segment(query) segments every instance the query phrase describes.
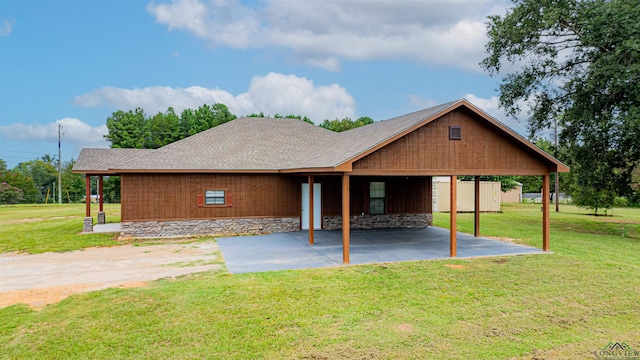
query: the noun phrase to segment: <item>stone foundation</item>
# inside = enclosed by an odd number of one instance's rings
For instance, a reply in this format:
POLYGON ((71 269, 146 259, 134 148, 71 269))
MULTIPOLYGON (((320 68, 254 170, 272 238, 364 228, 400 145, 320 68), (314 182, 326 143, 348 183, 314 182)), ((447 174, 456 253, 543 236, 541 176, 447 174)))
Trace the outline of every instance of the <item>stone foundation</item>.
MULTIPOLYGON (((351 216, 350 219, 350 229, 365 229, 388 228, 407 228, 432 226, 433 222, 433 218, 432 214, 388 214, 384 215, 373 215, 351 216)), ((325 230, 331 230, 342 229, 342 216, 323 216, 323 225, 325 230)))
POLYGON ((241 219, 192 220, 170 221, 126 222, 121 222, 121 236, 125 237, 146 238, 180 237, 185 236, 219 236, 223 235, 260 234, 264 234, 276 232, 288 232, 300 230, 300 218, 243 218, 241 219))
POLYGON ((93 218, 91 217, 85 217, 83 221, 83 233, 88 233, 93 232, 93 218))
POLYGON ((106 224, 106 219, 105 212, 103 211, 99 211, 97 215, 97 223, 100 224, 106 224))

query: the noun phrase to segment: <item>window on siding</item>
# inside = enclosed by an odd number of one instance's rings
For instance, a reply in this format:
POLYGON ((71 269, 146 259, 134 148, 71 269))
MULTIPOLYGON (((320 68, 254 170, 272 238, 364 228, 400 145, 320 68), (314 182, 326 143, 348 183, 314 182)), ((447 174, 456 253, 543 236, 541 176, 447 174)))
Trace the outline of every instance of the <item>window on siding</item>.
POLYGON ((461 140, 461 127, 459 126, 449 126, 449 139, 452 140, 461 140))
POLYGON ((226 194, 225 190, 207 190, 209 191, 205 191, 205 205, 225 205, 226 203, 226 194))
POLYGON ((370 182, 370 202, 369 211, 371 215, 377 215, 385 213, 385 182, 370 182))

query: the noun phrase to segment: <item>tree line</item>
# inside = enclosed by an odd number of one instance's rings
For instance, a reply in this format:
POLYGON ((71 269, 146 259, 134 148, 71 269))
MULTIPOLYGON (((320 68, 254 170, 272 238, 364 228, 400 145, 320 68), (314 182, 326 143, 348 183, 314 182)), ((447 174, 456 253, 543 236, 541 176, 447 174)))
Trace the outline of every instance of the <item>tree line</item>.
MULTIPOLYGON (((50 155, 46 154, 37 159, 20 163, 14 169, 8 169, 5 161, 0 158, 0 204, 35 203, 58 202, 58 178, 57 159, 50 155)), ((84 179, 82 175, 73 173, 72 169, 75 161, 62 162, 61 170, 63 202, 78 202, 84 200, 84 179)))
MULTIPOLYGON (((236 119, 239 117, 230 112, 226 105, 219 103, 211 105, 205 104, 196 109, 186 109, 178 116, 171 106, 164 112, 159 112, 152 116, 147 116, 142 108, 126 111, 117 111, 107 118, 106 123, 109 132, 105 137, 110 143, 111 148, 125 148, 156 149, 173 142, 236 119)), ((373 123, 373 119, 366 117, 361 117, 355 120, 349 118, 326 120, 318 126, 329 130, 338 132, 373 123)), ((261 112, 247 115, 247 117, 265 117, 297 119, 308 123, 314 124, 307 116, 295 115, 266 115, 261 112)))

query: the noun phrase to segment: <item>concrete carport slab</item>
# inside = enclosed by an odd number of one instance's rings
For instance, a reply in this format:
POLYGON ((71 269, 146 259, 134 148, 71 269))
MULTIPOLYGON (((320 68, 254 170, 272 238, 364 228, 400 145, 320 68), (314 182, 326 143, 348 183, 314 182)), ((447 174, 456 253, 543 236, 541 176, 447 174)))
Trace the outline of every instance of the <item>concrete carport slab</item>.
MULTIPOLYGON (((230 273, 258 272, 336 266, 342 266, 342 230, 330 231, 315 230, 315 245, 308 245, 308 231, 267 234, 268 235, 219 238, 217 241, 230 273)), ((351 264, 361 264, 449 258, 449 230, 437 227, 406 229, 402 228, 390 229, 351 230, 351 264)), ((469 234, 457 233, 458 241, 458 258, 530 254, 543 254, 542 250, 527 246, 486 238, 477 238, 469 234)))

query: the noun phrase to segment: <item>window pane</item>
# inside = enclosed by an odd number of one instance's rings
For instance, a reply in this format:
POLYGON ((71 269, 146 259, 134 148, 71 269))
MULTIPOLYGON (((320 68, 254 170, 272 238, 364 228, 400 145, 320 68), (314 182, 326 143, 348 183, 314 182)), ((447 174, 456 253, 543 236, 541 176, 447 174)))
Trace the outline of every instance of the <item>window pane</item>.
POLYGON ((225 191, 223 190, 213 190, 209 191, 205 191, 205 205, 225 205, 225 191))
POLYGON ((380 199, 381 198, 371 198, 370 201, 370 214, 373 215, 377 215, 384 214, 385 212, 385 203, 384 198, 380 199))
POLYGON ((385 183, 383 182, 370 182, 370 198, 384 198, 385 196, 385 183))
POLYGON ((225 190, 214 190, 212 191, 206 191, 205 196, 208 197, 224 197, 225 190))

